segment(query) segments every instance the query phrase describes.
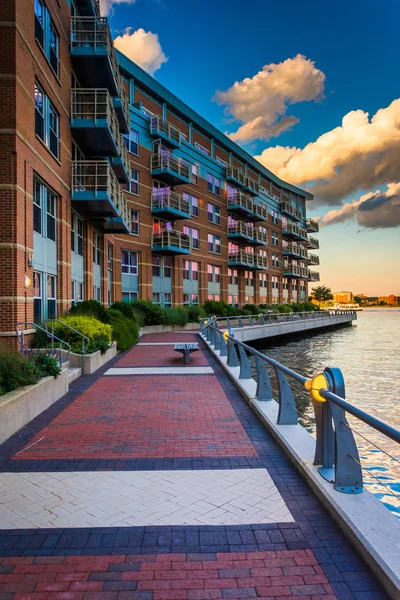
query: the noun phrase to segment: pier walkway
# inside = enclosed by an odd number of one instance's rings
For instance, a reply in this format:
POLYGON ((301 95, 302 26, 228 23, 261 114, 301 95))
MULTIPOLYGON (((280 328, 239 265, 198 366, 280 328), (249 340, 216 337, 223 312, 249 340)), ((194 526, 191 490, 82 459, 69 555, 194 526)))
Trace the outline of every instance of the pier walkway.
POLYGON ((387 597, 315 496, 240 395, 232 383, 195 332, 146 334, 135 348, 118 357, 94 375, 81 377, 73 383, 68 394, 0 446, 0 600, 187 600, 264 598, 279 600, 383 600, 387 597), (182 357, 174 351, 174 343, 199 341, 200 351, 193 354, 189 365, 184 367, 182 357))

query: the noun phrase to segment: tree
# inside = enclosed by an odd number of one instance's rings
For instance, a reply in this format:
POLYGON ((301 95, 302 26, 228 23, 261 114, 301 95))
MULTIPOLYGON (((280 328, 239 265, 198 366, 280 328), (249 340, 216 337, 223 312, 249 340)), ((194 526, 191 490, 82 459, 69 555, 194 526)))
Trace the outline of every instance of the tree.
POLYGON ((319 307, 321 307, 321 302, 325 302, 331 300, 333 300, 333 295, 331 291, 331 288, 329 288, 325 286, 318 286, 314 288, 312 288, 312 298, 316 300, 318 303, 319 307))
POLYGON ((354 297, 354 301, 359 304, 361 305, 361 298, 359 296, 355 295, 354 297))

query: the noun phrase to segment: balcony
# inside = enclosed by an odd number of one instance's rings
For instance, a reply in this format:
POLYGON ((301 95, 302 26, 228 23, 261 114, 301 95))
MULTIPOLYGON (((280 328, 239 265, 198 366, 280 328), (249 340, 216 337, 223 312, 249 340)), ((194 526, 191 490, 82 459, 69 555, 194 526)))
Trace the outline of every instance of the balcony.
POLYGON ((320 280, 320 275, 319 273, 314 271, 308 270, 308 280, 312 282, 319 282, 320 280))
POLYGON ((166 153, 159 153, 151 155, 151 174, 169 185, 173 185, 186 183, 190 183, 191 173, 190 163, 186 161, 176 157, 169 153, 165 152, 166 153))
POLYGON ((104 231, 109 231, 125 233, 130 233, 129 224, 129 210, 125 196, 113 171, 108 161, 72 161, 72 182, 71 201, 79 203, 80 212, 84 213, 94 221, 100 223, 104 231))
POLYGON ((122 183, 128 183, 129 181, 130 167, 129 156, 127 148, 122 134, 118 134, 117 143, 118 152, 117 156, 111 158, 111 164, 119 181, 122 183))
POLYGON ((100 11, 99 0, 76 0, 76 5, 79 10, 79 14, 86 16, 93 16, 100 15, 100 11))
POLYGON ((245 177, 245 182, 244 189, 251 194, 257 197, 260 193, 260 186, 258 182, 253 179, 249 177, 245 177))
POLYGON ((191 254, 191 249, 190 236, 177 231, 165 229, 161 231, 154 231, 152 235, 152 251, 156 253, 161 253, 169 255, 180 254, 191 254))
POLYGON ((318 255, 310 254, 308 254, 308 264, 311 265, 317 266, 320 264, 320 260, 318 255))
POLYGON ((179 148, 181 143, 181 131, 176 127, 170 123, 166 120, 158 116, 152 116, 150 123, 150 131, 151 135, 161 139, 166 142, 171 146, 175 148, 179 148))
POLYGON ((284 277, 299 277, 308 278, 308 272, 307 267, 303 267, 299 265, 291 263, 292 262, 285 262, 284 265, 283 269, 283 273, 284 277))
POLYGON ((115 96, 113 99, 114 108, 119 122, 120 131, 125 134, 129 133, 130 127, 129 102, 128 97, 125 91, 124 84, 122 79, 119 75, 118 80, 118 96, 115 96))
POLYGON ((227 200, 227 208, 229 212, 236 215, 245 217, 250 220, 253 215, 253 200, 248 196, 238 191, 229 194, 227 200))
POLYGON ((290 242, 283 245, 282 250, 284 256, 292 256, 304 258, 306 259, 307 257, 307 251, 305 247, 294 242, 290 242))
POLYGON ((267 235, 266 231, 263 231, 263 229, 259 227, 257 227, 253 229, 253 244, 257 246, 266 246, 268 242, 267 239, 267 235))
POLYGON ((319 223, 313 219, 309 218, 306 223, 307 227, 307 232, 312 233, 318 233, 319 231, 319 223))
POLYGON ((163 219, 169 220, 186 219, 190 219, 190 205, 189 201, 181 195, 167 189, 159 189, 161 190, 154 191, 152 195, 152 206, 151 210, 152 214, 163 219))
POLYGON ((255 254, 254 257, 254 267, 252 268, 259 270, 267 270, 268 268, 268 258, 259 254, 255 254))
POLYGON ((254 269, 254 254, 243 250, 239 250, 236 252, 229 253, 228 258, 228 266, 238 268, 254 269))
POLYGON ((74 71, 79 81, 88 87, 97 88, 107 88, 113 97, 119 94, 118 84, 118 70, 116 54, 114 49, 107 18, 101 17, 81 16, 79 17, 71 17, 71 59, 74 71))
POLYGON ((307 231, 295 223, 288 221, 286 225, 283 225, 283 235, 297 239, 301 240, 302 239, 307 239, 307 231))
POLYGON ((228 238, 231 240, 243 241, 249 244, 253 243, 254 236, 253 227, 247 223, 239 221, 231 225, 228 225, 228 238))
POLYGON ((267 207, 262 204, 259 202, 253 201, 253 208, 251 216, 248 218, 252 221, 265 221, 267 218, 267 207))
POLYGON ((319 249, 319 240, 311 236, 308 236, 307 243, 307 248, 310 249, 319 249))
POLYGON ((282 201, 281 204, 281 211, 282 213, 290 216, 300 222, 303 218, 303 216, 300 210, 299 210, 287 201, 282 201))
POLYGON ((237 168, 233 166, 228 166, 226 170, 226 180, 232 182, 237 185, 244 188, 245 186, 245 176, 241 169, 237 168))

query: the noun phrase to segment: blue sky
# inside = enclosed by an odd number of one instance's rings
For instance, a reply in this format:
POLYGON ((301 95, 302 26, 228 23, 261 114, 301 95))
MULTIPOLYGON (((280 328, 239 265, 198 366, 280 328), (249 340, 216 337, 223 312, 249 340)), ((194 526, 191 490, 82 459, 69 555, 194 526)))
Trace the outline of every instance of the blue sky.
MULTIPOLYGON (((341 125, 343 117, 352 111, 360 110, 372 116, 381 109, 385 109, 400 96, 399 87, 400 46, 397 41, 400 6, 397 0, 305 1, 288 0, 283 3, 272 3, 261 0, 234 1, 218 0, 126 0, 102 0, 109 8, 110 25, 115 39, 131 26, 130 34, 141 28, 158 36, 159 44, 168 60, 153 74, 157 79, 221 130, 234 133, 244 122, 227 116, 222 105, 213 100, 216 90, 227 91, 235 82, 254 77, 266 65, 279 64, 300 54, 313 63, 316 70, 325 76, 322 94, 306 101, 291 100, 280 117, 295 117, 298 122, 278 136, 268 139, 246 139, 239 142, 253 155, 260 155, 265 149, 280 146, 302 149, 308 144, 312 144, 322 135, 341 125)), ((299 185, 313 186, 317 178, 329 185, 328 206, 324 189, 318 197, 311 214, 322 217, 331 210, 338 210, 369 192, 376 192, 373 207, 367 202, 362 213, 355 204, 351 211, 328 218, 330 224, 320 229, 321 282, 336 289, 350 289, 368 294, 400 293, 400 275, 396 251, 400 253, 400 228, 389 226, 398 221, 400 210, 400 188, 388 192, 386 186, 400 181, 392 155, 400 146, 393 147, 393 139, 397 140, 396 126, 400 125, 399 106, 390 111, 391 126, 376 130, 362 129, 360 147, 353 149, 346 166, 348 173, 339 179, 335 175, 341 168, 340 159, 333 159, 333 176, 327 180, 323 172, 316 174, 312 161, 320 162, 324 157, 320 147, 311 157, 303 153, 301 162, 295 170, 275 151, 269 151, 265 159, 271 168, 275 163, 279 174, 299 185), (366 156, 370 162, 369 171, 376 169, 378 176, 366 175, 361 165, 366 156), (368 143, 370 136, 383 139, 378 151, 368 143), (351 171, 359 174, 349 182, 351 171)), ((344 141, 343 151, 330 139, 328 152, 346 154, 353 135, 348 128, 349 141, 344 141)), ((257 116, 264 117, 268 108, 264 107, 257 116)))

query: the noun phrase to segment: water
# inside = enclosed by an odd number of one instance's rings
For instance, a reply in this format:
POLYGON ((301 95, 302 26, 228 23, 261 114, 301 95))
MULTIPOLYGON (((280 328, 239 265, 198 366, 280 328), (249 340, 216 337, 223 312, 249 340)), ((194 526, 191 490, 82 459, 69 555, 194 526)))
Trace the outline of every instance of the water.
MULTIPOLYGON (((357 314, 357 321, 352 326, 304 336, 259 341, 255 346, 266 354, 292 369, 306 376, 310 377, 328 366, 340 368, 344 375, 346 387, 346 400, 400 429, 400 309, 365 309, 357 314)), ((400 518, 400 501, 379 483, 375 480, 374 476, 387 486, 392 493, 400 497, 400 462, 396 462, 357 435, 355 435, 364 472, 364 482, 371 491, 384 502, 386 506, 400 518)), ((400 446, 354 418, 349 417, 350 425, 380 447, 400 461, 400 446)), ((302 387, 296 385, 295 393, 298 410, 304 415, 301 419, 302 424, 312 433, 314 432, 313 409, 308 395, 302 387)))

